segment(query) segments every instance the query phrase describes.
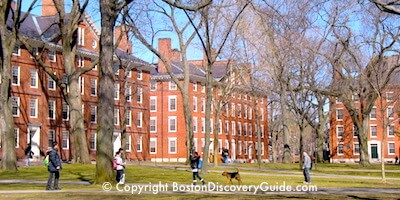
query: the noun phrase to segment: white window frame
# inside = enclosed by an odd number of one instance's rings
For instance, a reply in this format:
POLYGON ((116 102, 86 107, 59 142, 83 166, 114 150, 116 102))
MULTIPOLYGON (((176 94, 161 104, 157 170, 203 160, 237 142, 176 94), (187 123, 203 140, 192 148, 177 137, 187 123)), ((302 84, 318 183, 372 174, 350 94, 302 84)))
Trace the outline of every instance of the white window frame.
POLYGON ((137 80, 143 80, 143 75, 142 70, 137 70, 137 80))
POLYGON ((353 155, 360 155, 360 149, 359 142, 353 142, 353 155), (357 154, 356 149, 356 145, 358 145, 359 152, 357 154))
POLYGON ((206 105, 206 103, 205 98, 201 98, 201 113, 205 113, 206 105))
POLYGON ((197 117, 193 117, 192 125, 193 127, 193 132, 196 133, 198 132, 198 118, 197 117))
POLYGON ((132 86, 127 84, 125 87, 125 98, 127 102, 131 102, 132 100, 132 86))
POLYGON ((132 121, 132 111, 130 110, 126 110, 125 113, 126 117, 125 115, 126 122, 125 123, 127 127, 131 127, 132 121))
POLYGON ((390 119, 394 119, 394 117, 393 106, 388 106, 386 110, 387 110, 387 117, 390 119))
POLYGON ((13 86, 19 86, 20 84, 20 66, 14 65, 12 67, 12 75, 11 79, 12 79, 11 81, 13 86), (16 76, 17 80, 17 83, 14 82, 14 75, 15 77, 14 70, 16 67, 16 72, 17 72, 16 76))
POLYGON ((198 101, 196 100, 198 100, 196 96, 193 96, 193 112, 197 112, 198 110, 198 101))
POLYGON ((206 89, 205 85, 202 85, 201 92, 204 93, 205 93, 205 87, 206 89))
POLYGON ((15 148, 19 148, 19 139, 20 135, 19 132, 19 128, 15 127, 14 129, 15 139, 15 148))
POLYGON ((370 127, 370 137, 373 138, 377 138, 377 137, 378 131, 377 133, 378 129, 377 131, 377 125, 375 124, 371 124, 370 127), (374 136, 372 135, 373 131, 372 127, 375 127, 375 134, 377 135, 374 136))
POLYGON ((389 124, 387 127, 387 135, 390 139, 391 138, 395 137, 394 126, 394 124, 389 124), (393 132, 394 133, 390 134, 391 130, 390 132, 391 127, 393 127, 393 132))
POLYGON ((16 56, 20 56, 21 54, 21 49, 19 44, 16 44, 12 52, 12 55, 16 56), (16 53, 15 51, 16 49, 16 53))
POLYGON ((38 70, 36 69, 30 69, 30 87, 33 88, 38 88, 38 70))
POLYGON ((396 150, 395 149, 396 147, 395 142, 388 142, 388 155, 395 155, 396 150), (393 150, 392 148, 393 152, 392 154, 391 151, 389 150, 391 150, 390 146, 392 143, 393 147, 393 150))
POLYGON ((54 100, 49 100, 48 103, 49 114, 48 115, 48 119, 53 120, 57 119, 56 118, 56 101, 54 100), (52 115, 54 116, 50 116, 50 112, 52 111, 52 115))
POLYGON ((386 92, 386 102, 393 102, 393 98, 394 92, 390 91, 388 92, 386 92))
POLYGON ((143 112, 137 112, 137 126, 138 128, 142 128, 143 126, 143 112))
POLYGON ((198 89, 197 84, 198 86, 197 82, 195 82, 191 85, 193 85, 193 91, 197 91, 197 87, 198 89))
POLYGON ((55 130, 53 129, 49 129, 47 133, 47 137, 48 147, 51 147, 53 143, 54 142, 56 137, 55 134, 55 130), (51 138, 51 142, 50 140, 51 138))
POLYGON ((93 105, 91 105, 90 108, 90 123, 97 123, 97 106, 93 105), (92 116, 94 116, 94 121, 92 121, 92 116))
POLYGON ((157 96, 151 96, 150 99, 150 112, 157 112, 157 96), (154 109, 153 107, 154 104, 154 109))
POLYGON ((168 140, 168 153, 171 154, 177 154, 177 138, 175 137, 169 137, 168 140), (174 144, 175 151, 171 151, 171 142, 174 142, 175 146, 174 144))
POLYGON ((91 90, 90 95, 93 96, 97 96, 97 79, 90 79, 91 81, 91 85, 90 86, 91 90), (94 95, 93 93, 94 90, 94 95))
POLYGON ((114 109, 114 113, 113 122, 115 123, 112 123, 116 126, 120 125, 120 124, 119 109, 114 109))
POLYGON ((85 59, 83 56, 78 55, 77 58, 77 67, 79 68, 83 68, 85 64, 84 65, 85 59))
POLYGON ((175 116, 168 116, 168 132, 177 132, 177 117, 175 116), (176 130, 171 130, 171 125, 174 125, 175 129, 176 130), (174 120, 174 124, 171 123, 171 120, 174 120))
POLYGON ((139 152, 143 152, 143 136, 139 135, 137 138, 136 145, 136 151, 139 152))
POLYGON ((236 126, 235 121, 233 121, 231 122, 232 126, 232 136, 235 136, 236 134, 236 126))
POLYGON ((84 82, 85 84, 85 80, 83 76, 79 76, 78 83, 81 91, 81 95, 84 95, 85 86, 84 82))
POLYGON ((377 115, 376 111, 376 107, 374 106, 371 110, 370 116, 370 120, 376 120, 377 115), (375 115, 374 117, 372 116, 375 115))
POLYGON ((69 132, 67 131, 62 131, 61 136, 62 136, 61 141, 61 145, 62 149, 66 150, 69 149, 69 132), (64 135, 65 133, 67 137, 65 139, 64 135), (66 146, 64 146, 64 141, 66 142, 66 146))
POLYGON ((54 62, 53 63, 57 61, 57 56, 55 55, 57 55, 56 51, 52 50, 49 50, 48 52, 49 60, 50 62, 54 62))
POLYGON ((343 109, 341 108, 337 108, 336 111, 336 120, 339 121, 343 121, 344 116, 343 115, 343 109), (339 116, 339 112, 341 112, 341 118, 339 118, 340 114, 339 116))
POLYGON ((120 90, 119 92, 120 88, 120 84, 119 83, 115 83, 114 86, 114 100, 119 100, 120 99, 119 95, 120 97, 120 90))
POLYGON ((157 89, 157 81, 152 80, 151 82, 150 80, 150 91, 156 91, 157 89))
POLYGON ((10 97, 12 98, 12 111, 13 117, 19 117, 20 115, 20 97, 18 96, 14 96, 10 97), (15 114, 13 113, 14 107, 14 99, 16 103, 16 108, 15 106, 17 113, 15 114))
POLYGON ((62 120, 64 121, 68 121, 70 116, 70 109, 68 104, 64 101, 63 100, 62 107, 62 120), (67 118, 64 118, 64 108, 66 108, 67 118))
POLYGON ((339 142, 337 145, 337 154, 340 155, 344 155, 344 144, 343 142, 339 142), (340 145, 342 145, 342 149, 343 151, 341 154, 340 151, 340 145))
POLYGON ((29 116, 31 118, 38 118, 38 99, 36 98, 31 98, 30 101, 29 107, 30 111, 29 116), (32 107, 32 103, 34 100, 34 107, 32 107), (32 111, 34 112, 34 115, 32 115, 32 111), (35 110, 32 110, 33 108, 35 110))
POLYGON ((168 96, 168 111, 177 111, 177 96, 175 95, 173 96, 168 96), (171 103, 173 99, 175 103, 175 108, 173 109, 171 109, 171 105, 173 105, 171 103))
POLYGON ((201 125, 202 123, 201 129, 201 133, 205 133, 205 118, 201 118, 201 125))
POLYGON ((177 86, 175 82, 173 81, 169 81, 169 90, 177 90, 177 86))
POLYGON ((141 104, 143 101, 143 89, 141 87, 137 87, 137 103, 141 104))
POLYGON ((79 46, 84 46, 85 44, 85 29, 82 27, 78 27, 78 35, 77 42, 79 46))
POLYGON ((149 149, 149 153, 152 154, 157 154, 157 138, 150 138, 149 149), (152 152, 152 142, 154 145, 154 152, 152 152))
POLYGON ((238 155, 242 155, 242 141, 238 141, 238 155))
POLYGON ((52 77, 48 75, 48 89, 54 91, 56 90, 56 83, 52 78, 52 77))
POLYGON ((337 125, 336 128, 336 134, 337 138, 343 138, 344 132, 344 126, 342 125, 337 125), (342 130, 342 136, 339 135, 339 128, 343 129, 342 130))
POLYGON ((96 150, 96 146, 97 144, 96 145, 97 140, 96 142, 97 138, 97 134, 96 132, 92 132, 90 135, 89 142, 89 147, 91 151, 92 151, 96 150), (91 146, 92 144, 92 142, 94 146, 93 147, 91 146))
POLYGON ((219 120, 218 123, 218 132, 217 130, 218 134, 222 134, 222 120, 219 120))
POLYGON ((150 133, 156 133, 157 131, 157 117, 150 117, 149 128, 150 133), (154 127, 154 130, 152 130, 152 127, 154 127), (154 123, 154 125, 151 124, 154 123))
POLYGON ((132 148, 132 136, 131 135, 127 135, 127 143, 125 144, 126 152, 131 152, 132 150, 131 146, 132 148))

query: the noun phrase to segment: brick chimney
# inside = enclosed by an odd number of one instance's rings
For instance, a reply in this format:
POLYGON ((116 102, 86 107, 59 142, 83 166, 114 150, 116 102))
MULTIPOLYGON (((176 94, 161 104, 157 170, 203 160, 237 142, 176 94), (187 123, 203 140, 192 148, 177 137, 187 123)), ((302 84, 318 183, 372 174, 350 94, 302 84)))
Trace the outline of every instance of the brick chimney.
POLYGON ((42 0, 42 16, 53 16, 57 14, 58 12, 56 8, 53 0, 42 0))
POLYGON ((122 33, 123 34, 121 40, 118 45, 118 48, 129 54, 132 53, 133 46, 132 42, 128 39, 128 34, 126 30, 122 30, 127 28, 125 27, 124 29, 122 26, 118 26, 115 28, 114 35, 114 40, 116 43, 122 33))
MULTIPOLYGON (((164 56, 167 60, 169 62, 170 62, 172 57, 171 40, 170 38, 160 38, 158 41, 158 50, 160 54, 164 56)), ((167 72, 166 68, 164 64, 161 60, 162 59, 158 59, 158 72, 161 73, 167 73, 167 72)))

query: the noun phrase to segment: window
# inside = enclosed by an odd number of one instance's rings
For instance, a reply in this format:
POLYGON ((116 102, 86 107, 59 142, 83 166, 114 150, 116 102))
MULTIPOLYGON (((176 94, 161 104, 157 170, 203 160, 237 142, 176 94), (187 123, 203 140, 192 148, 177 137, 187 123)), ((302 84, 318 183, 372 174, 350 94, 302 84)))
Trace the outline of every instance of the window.
POLYGON ((56 52, 51 50, 48 51, 49 61, 52 62, 56 62, 56 52))
POLYGON ((352 98, 354 102, 359 102, 359 95, 358 94, 354 94, 353 96, 352 94, 352 98))
POLYGON ((56 90, 56 83, 49 75, 48 77, 48 89, 50 90, 54 90, 52 91, 56 90))
POLYGON ((261 138, 264 138, 264 132, 265 134, 264 125, 261 125, 260 129, 261 127, 261 138))
POLYGON ((127 102, 131 102, 132 98, 132 86, 130 85, 126 85, 125 88, 125 98, 127 102))
POLYGON ((343 143, 339 143, 338 146, 338 155, 343 155, 344 153, 344 147, 343 143))
POLYGON ((238 154, 241 155, 242 155, 242 141, 238 141, 238 154))
POLYGON ((156 154, 157 152, 157 138, 150 138, 150 154, 156 154))
POLYGON ((248 131, 249 135, 248 133, 249 137, 252 137, 253 132, 252 129, 252 123, 251 125, 249 122, 248 127, 249 133, 248 131))
POLYGON ((177 152, 177 138, 168 138, 168 142, 169 146, 168 150, 170 154, 176 154, 177 152))
POLYGON ((198 129, 198 118, 197 117, 193 117, 193 123, 192 121, 193 128, 193 132, 195 132, 196 133, 198 129))
POLYGON ((236 126, 234 121, 230 122, 232 123, 232 135, 236 135, 236 126))
POLYGON ((205 103, 205 99, 203 97, 201 100, 201 112, 204 113, 205 111, 205 105, 206 107, 205 103))
POLYGON ((69 149, 69 132, 67 131, 63 131, 62 134, 62 149, 69 149))
POLYGON ((32 99, 30 99, 30 117, 33 118, 37 118, 38 116, 38 99, 34 98, 32 99))
POLYGON ((82 68, 84 67, 84 57, 80 56, 77 56, 77 67, 82 68))
POLYGON ((53 130, 48 130, 48 134, 47 132, 48 138, 48 147, 52 147, 53 142, 55 142, 55 131, 53 130))
POLYGON ((119 94, 120 86, 117 82, 115 85, 114 83, 114 100, 119 100, 119 94))
POLYGON ((371 120, 375 120, 376 118, 376 107, 374 107, 371 109, 370 118, 371 120))
POLYGON ((222 151, 222 141, 220 138, 218 141, 218 151, 221 155, 222 151))
POLYGON ((79 83, 78 83, 80 87, 81 95, 85 94, 84 93, 85 86, 84 81, 84 77, 82 76, 80 76, 78 80, 79 83))
POLYGON ((219 120, 218 123, 217 128, 218 134, 222 134, 222 120, 219 120))
POLYGON ((157 117, 150 117, 150 132, 157 132, 157 117))
POLYGON ((193 111, 196 112, 197 112, 197 97, 194 96, 193 99, 193 111))
POLYGON ((15 46, 12 52, 13 55, 20 56, 20 45, 15 45, 15 46))
POLYGON ((78 27, 78 42, 77 40, 78 45, 83 46, 84 46, 85 36, 85 29, 82 27, 78 27))
POLYGON ((205 85, 202 85, 201 92, 204 93, 205 93, 205 85))
POLYGON ((243 147, 244 151, 244 154, 247 155, 248 153, 248 142, 246 141, 244 141, 244 149, 243 147))
POLYGON ((62 119, 65 120, 69 120, 69 105, 64 101, 63 100, 62 107, 62 119))
POLYGON ((388 125, 388 137, 394 137, 395 136, 394 129, 394 125, 392 124, 390 125, 388 125))
MULTIPOLYGON (((241 122, 236 123, 238 124, 238 128, 237 135, 240 136, 242 135, 242 126, 241 122)), ((243 135, 246 136, 247 134, 247 129, 246 131, 247 127, 245 122, 245 130, 243 131, 243 135)))
POLYGON ((157 110, 157 97, 155 96, 151 96, 150 99, 150 112, 156 112, 157 110))
POLYGON ((353 143, 353 148, 354 146, 353 153, 355 155, 360 155, 360 148, 359 143, 353 143))
POLYGON ((114 109, 114 118, 113 116, 114 121, 114 125, 119 125, 120 124, 119 121, 119 109, 114 109))
POLYGON ((90 138, 89 144, 90 143, 89 145, 90 147, 90 150, 96 150, 96 133, 91 133, 90 138))
POLYGON ((38 74, 36 69, 31 69, 30 72, 30 87, 33 88, 38 88, 38 74))
POLYGON ((132 137, 131 135, 127 135, 127 139, 125 147, 127 152, 131 152, 132 137))
POLYGON ((142 152, 143 146, 142 140, 142 136, 138 136, 137 141, 137 145, 135 146, 137 146, 136 150, 138 151, 136 152, 142 152))
POLYGON ((91 79, 90 81, 91 95, 92 96, 97 96, 97 80, 95 79, 91 79))
POLYGON ((375 125, 371 125, 370 128, 370 133, 371 137, 377 137, 377 126, 375 125))
POLYGON ((142 103, 143 95, 143 91, 141 87, 137 87, 137 103, 142 103))
POLYGON ((20 108, 19 110, 20 104, 20 97, 12 96, 11 99, 12 109, 12 113, 14 117, 18 117, 20 112, 20 108))
POLYGON ((131 126, 131 110, 126 110, 125 113, 126 117, 125 115, 125 122, 126 126, 131 126))
POLYGON ((138 70, 137 73, 137 78, 138 80, 142 80, 143 78, 142 74, 142 70, 138 70))
POLYGON ((174 96, 168 96, 168 105, 169 111, 176 111, 176 98, 178 97, 174 96))
POLYGON ((197 91, 197 82, 194 82, 193 85, 193 91, 197 91))
POLYGON ((49 119, 50 119, 54 120, 56 116, 56 102, 53 100, 49 100, 48 103, 48 108, 49 114, 48 112, 49 117, 48 115, 49 119))
POLYGON ((387 109, 387 117, 390 119, 394 119, 393 106, 388 106, 387 109))
POLYGON ((253 110, 252 107, 247 107, 249 108, 248 113, 248 119, 252 120, 250 119, 252 119, 252 114, 253 110))
POLYGON ((389 142, 388 145, 388 154, 391 155, 395 155, 395 143, 393 142, 389 142))
POLYGON ((142 112, 138 112, 137 115, 137 127, 141 128, 143 124, 143 113, 142 112))
POLYGON ((342 121, 343 119, 343 109, 336 109, 336 117, 338 121, 342 121))
POLYGON ((90 122, 92 123, 96 123, 97 121, 97 106, 90 106, 90 122))
POLYGON ((19 85, 20 83, 20 67, 18 66, 13 66, 12 69, 12 85, 19 85))
POLYGON ((225 127, 224 131, 227 136, 229 133, 229 121, 225 121, 225 124, 224 129, 225 127))
POLYGON ((201 132, 204 133, 205 133, 205 118, 201 118, 201 124, 202 124, 201 128, 201 132))
MULTIPOLYGON (((238 118, 241 118, 242 116, 242 109, 241 104, 238 104, 238 118)), ((244 116, 245 120, 247 117, 247 113, 245 113, 244 116)), ((247 105, 245 105, 245 110, 247 107, 247 105)))
POLYGON ((264 109, 262 108, 260 108, 261 120, 262 121, 264 121, 264 109))
POLYGON ((15 140, 15 148, 19 148, 19 128, 14 128, 15 140))
POLYGON ((353 136, 354 138, 358 138, 358 131, 357 127, 353 125, 353 136))
POLYGON ((175 82, 171 81, 169 83, 169 90, 177 90, 177 86, 175 82))
POLYGON ((231 117, 235 117, 236 109, 235 108, 235 104, 233 103, 231 103, 231 117))
POLYGON ((177 117, 175 116, 169 116, 168 118, 168 122, 169 132, 176 132, 177 130, 177 117))
POLYGON ((337 138, 343 138, 344 128, 343 126, 339 125, 337 127, 337 138))
POLYGON ((336 97, 335 100, 336 98, 336 104, 342 104, 342 102, 340 98, 336 97))
POLYGON ((153 80, 150 82, 150 91, 156 91, 157 89, 157 82, 153 80))
POLYGON ((395 93, 391 92, 386 92, 386 101, 388 102, 392 102, 393 100, 393 94, 395 93))

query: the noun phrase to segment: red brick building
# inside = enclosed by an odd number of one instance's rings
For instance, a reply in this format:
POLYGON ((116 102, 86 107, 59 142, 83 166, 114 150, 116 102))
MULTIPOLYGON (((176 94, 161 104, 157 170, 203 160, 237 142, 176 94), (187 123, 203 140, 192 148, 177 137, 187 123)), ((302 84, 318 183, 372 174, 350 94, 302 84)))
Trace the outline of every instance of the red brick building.
MULTIPOLYGON (((168 161, 181 162, 186 161, 187 156, 186 147, 186 132, 181 93, 166 71, 164 64, 159 61, 157 69, 151 72, 150 100, 150 118, 149 122, 150 136, 150 140, 149 149, 152 160, 170 162, 168 161)), ((256 159, 256 146, 257 142, 256 131, 256 111, 259 113, 262 147, 261 153, 263 161, 268 161, 267 106, 267 98, 264 96, 255 98, 256 94, 248 91, 236 89, 232 94, 229 101, 222 110, 222 114, 219 120, 214 119, 212 113, 211 126, 219 122, 218 135, 218 141, 213 141, 214 135, 210 135, 211 141, 210 150, 213 149, 213 142, 218 142, 218 147, 219 153, 226 147, 229 151, 229 158, 235 161, 247 162, 256 159)), ((194 140, 195 150, 201 153, 204 147, 205 129, 205 104, 206 100, 205 87, 205 71, 204 60, 191 60, 189 91, 190 103, 192 108, 193 120, 194 140)), ((182 78, 183 70, 180 58, 180 53, 171 47, 171 39, 159 39, 158 49, 167 59, 173 67, 172 72, 182 78)), ((229 75, 226 61, 218 61, 214 64, 213 73, 213 78, 223 83, 223 81, 234 81, 228 79, 229 75)), ((214 98, 217 99, 223 94, 214 87, 214 98)), ((235 80, 236 84, 240 86, 240 80, 235 80)), ((245 66, 241 70, 246 70, 245 66)))
MULTIPOLYGON (((62 160, 71 160, 73 155, 73 138, 69 123, 69 107, 63 99, 60 91, 53 80, 35 62, 28 51, 20 43, 15 48, 12 59, 12 82, 11 86, 13 114, 15 123, 16 146, 18 159, 24 158, 24 150, 30 142, 34 153, 34 159, 39 159, 54 140, 60 144, 60 152, 62 160)), ((114 99, 115 105, 115 115, 110 117, 114 122, 115 126, 114 135, 114 151, 121 147, 121 134, 126 128, 127 145, 122 145, 127 150, 127 158, 133 160, 146 160, 150 159, 148 150, 149 138, 148 124, 149 112, 149 93, 144 91, 149 91, 151 65, 131 55, 132 49, 132 43, 124 36, 115 55, 122 59, 123 65, 115 63, 115 78, 116 78, 114 99), (126 115, 126 127, 122 123, 126 115)), ((42 16, 29 15, 21 27, 20 32, 33 40, 31 45, 35 47, 37 52, 47 52, 48 56, 45 62, 55 71, 58 78, 63 79, 64 72, 62 54, 62 49, 57 38, 51 38, 60 32, 55 24, 50 28, 57 20, 57 13, 52 0, 43 0, 42 16)), ((95 160, 96 142, 97 115, 102 113, 97 113, 98 95, 98 70, 96 65, 93 69, 80 77, 80 84, 86 135, 91 159, 95 160)), ((89 16, 85 14, 78 30, 78 51, 76 61, 76 68, 87 66, 98 57, 99 47, 99 32, 89 16)), ((120 35, 120 28, 116 29, 116 36, 120 35)))
MULTIPOLYGON (((372 163, 381 161, 382 157, 381 149, 384 148, 384 160, 388 163, 395 163, 395 157, 400 155, 400 136, 398 133, 400 129, 399 116, 399 98, 400 74, 397 72, 390 81, 388 86, 384 92, 383 90, 383 106, 381 106, 379 98, 376 101, 369 117, 369 125, 367 138, 368 152, 369 158, 372 163), (383 144, 383 136, 386 136, 385 142, 383 144)), ((359 162, 360 154, 360 149, 359 142, 357 137, 358 131, 354 128, 352 120, 349 113, 339 98, 332 104, 334 111, 331 116, 330 127, 330 152, 331 162, 338 163, 350 163, 359 162)), ((360 100, 356 93, 353 97, 354 104, 359 107, 360 105, 360 100)))

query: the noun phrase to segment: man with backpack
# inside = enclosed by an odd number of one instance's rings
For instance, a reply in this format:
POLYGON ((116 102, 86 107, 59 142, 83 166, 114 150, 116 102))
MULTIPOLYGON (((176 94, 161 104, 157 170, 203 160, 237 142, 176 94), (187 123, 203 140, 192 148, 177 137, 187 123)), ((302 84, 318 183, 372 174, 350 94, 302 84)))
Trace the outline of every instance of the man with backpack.
POLYGON ((202 167, 198 165, 201 163, 200 158, 200 154, 199 156, 198 152, 193 152, 195 153, 190 156, 191 161, 191 165, 193 176, 193 185, 196 185, 197 183, 197 177, 201 181, 204 186, 205 184, 205 183, 204 179, 199 176, 199 169, 202 167))
POLYGON ((53 142, 52 147, 47 153, 48 157, 48 170, 50 174, 49 175, 47 183, 46 190, 60 190, 59 186, 58 185, 60 175, 60 171, 62 168, 59 154, 58 153, 58 144, 57 142, 53 142), (51 187, 53 179, 54 176, 54 186, 53 188, 51 187))

